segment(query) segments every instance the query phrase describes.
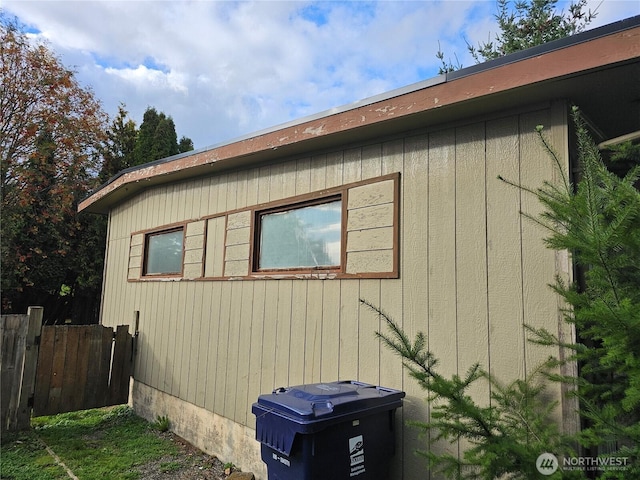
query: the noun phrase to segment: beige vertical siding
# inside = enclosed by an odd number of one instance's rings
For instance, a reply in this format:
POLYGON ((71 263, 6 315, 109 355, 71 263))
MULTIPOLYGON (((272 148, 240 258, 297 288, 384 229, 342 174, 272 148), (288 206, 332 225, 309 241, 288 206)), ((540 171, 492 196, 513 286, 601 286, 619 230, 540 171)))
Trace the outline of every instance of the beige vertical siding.
MULTIPOLYGON (((400 310, 387 309, 385 305, 381 305, 390 316, 400 322, 404 330, 412 337, 419 331, 428 332, 429 266, 428 262, 429 218, 428 214, 430 187, 430 160, 429 135, 411 136, 405 140, 402 177, 401 224, 401 277, 402 281, 400 310)), ((425 395, 404 369, 401 376, 403 389, 408 393, 402 412, 403 423, 411 419, 422 421, 427 420, 428 409, 425 400, 425 395)), ((419 438, 419 433, 416 429, 406 428, 403 436, 402 467, 405 478, 419 478, 424 469, 423 462, 416 462, 415 450, 424 446, 424 441, 419 438)), ((449 351, 446 363, 454 358, 449 351)), ((399 384, 397 380, 389 386, 399 384)))
MULTIPOLYGON (((562 104, 427 132, 422 132, 338 151, 314 154, 277 164, 154 188, 118 206, 111 212, 102 322, 110 326, 130 321, 134 311, 140 311, 140 337, 135 373, 136 380, 252 428, 256 425, 250 409, 258 395, 284 385, 351 379, 402 389, 408 393, 399 418, 417 420, 429 418, 425 395, 401 367, 401 360, 379 344, 374 332, 385 329, 379 318, 358 302, 363 297, 389 313, 411 336, 420 331, 428 333, 429 347, 438 357, 442 374, 463 374, 477 361, 504 381, 521 377, 551 352, 527 344, 523 323, 558 329, 558 299, 548 287, 558 270, 555 254, 544 247, 542 229, 520 216, 520 210, 535 214, 540 208, 535 199, 497 179, 498 174, 532 188, 555 178, 552 164, 538 141, 533 127, 542 122, 566 162, 566 116, 562 104), (241 280, 221 280, 222 275, 246 274, 250 237, 250 216, 242 209, 396 172, 400 173, 399 224, 400 278, 241 280), (134 233, 185 221, 196 222, 186 230, 185 277, 195 278, 198 263, 206 280, 156 281, 127 281, 141 265, 141 252, 130 251, 143 243, 134 233)), ((416 430, 401 425, 398 430, 399 455, 394 461, 398 479, 424 478, 424 464, 412 451, 425 445, 416 430)), ((395 238, 388 225, 375 225, 379 228, 365 233, 354 227, 349 243, 354 251, 372 249, 388 250, 395 238)), ((365 186, 349 195, 355 209, 359 196, 382 195, 378 205, 366 208, 390 208, 387 191, 365 186)), ((489 401, 488 387, 478 387, 473 393, 480 400, 489 401)), ((456 453, 458 445, 439 445, 443 449, 456 453)))

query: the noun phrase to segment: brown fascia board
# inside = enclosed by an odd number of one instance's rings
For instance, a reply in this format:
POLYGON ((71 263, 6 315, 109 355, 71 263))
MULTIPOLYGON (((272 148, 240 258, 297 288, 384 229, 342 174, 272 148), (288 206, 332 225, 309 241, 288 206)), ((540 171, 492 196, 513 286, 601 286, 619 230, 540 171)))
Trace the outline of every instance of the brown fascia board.
MULTIPOLYGON (((123 171, 81 202, 77 210, 95 213, 108 213, 109 208, 144 188, 163 183, 212 174, 225 169, 238 168, 346 142, 359 140, 378 133, 380 123, 385 121, 384 132, 393 132, 399 125, 406 127, 413 118, 437 117, 446 110, 483 99, 491 102, 524 87, 543 89, 548 82, 640 58, 640 16, 632 18, 572 37, 528 50, 500 59, 416 84, 349 105, 291 122, 226 143, 171 157, 123 171)), ((466 108, 458 108, 455 115, 463 115, 466 108)))

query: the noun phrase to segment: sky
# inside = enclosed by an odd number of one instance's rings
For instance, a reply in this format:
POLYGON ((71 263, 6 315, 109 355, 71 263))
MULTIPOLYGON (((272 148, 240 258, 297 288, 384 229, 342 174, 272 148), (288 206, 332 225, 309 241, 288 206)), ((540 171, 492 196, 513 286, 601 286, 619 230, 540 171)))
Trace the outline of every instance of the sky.
MULTIPOLYGON (((342 106, 436 76, 441 62, 435 57, 439 48, 455 63, 470 66, 475 64, 465 45, 487 41, 498 32, 494 16, 497 11, 495 0, 475 1, 454 0, 308 1, 295 0, 283 1, 145 0, 135 1, 3 0, 1 8, 24 24, 34 39, 45 40, 66 67, 74 70, 81 86, 91 88, 105 110, 113 119, 122 103, 138 127, 148 106, 173 118, 178 136, 190 137, 198 149, 229 142, 242 136, 342 106)), ((640 0, 588 0, 588 8, 599 13, 589 29, 640 14, 640 0)), ((566 10, 570 2, 559 1, 558 6, 566 10)))

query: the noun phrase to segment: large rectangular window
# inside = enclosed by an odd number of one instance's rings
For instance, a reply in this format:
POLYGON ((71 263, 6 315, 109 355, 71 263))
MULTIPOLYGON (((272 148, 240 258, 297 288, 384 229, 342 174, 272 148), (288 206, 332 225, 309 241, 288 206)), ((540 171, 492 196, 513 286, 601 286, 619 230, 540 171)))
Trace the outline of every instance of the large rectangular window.
POLYGON ((342 210, 341 196, 324 199, 318 203, 290 206, 258 213, 257 218, 259 236, 256 255, 257 270, 326 269, 337 269, 341 266, 342 210))
POLYGON ((183 253, 183 241, 184 235, 183 228, 181 227, 176 229, 148 234, 146 235, 145 244, 144 275, 173 275, 182 273, 183 253))

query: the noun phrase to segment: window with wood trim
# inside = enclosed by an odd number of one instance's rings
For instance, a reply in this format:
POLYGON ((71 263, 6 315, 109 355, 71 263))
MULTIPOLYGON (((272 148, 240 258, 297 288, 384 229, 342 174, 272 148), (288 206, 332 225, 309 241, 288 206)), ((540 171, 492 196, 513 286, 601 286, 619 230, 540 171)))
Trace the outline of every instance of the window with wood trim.
POLYGON ((254 247, 254 271, 295 270, 340 270, 342 261, 342 195, 334 195, 312 201, 256 212, 256 233, 254 247))
POLYGON ((400 173, 394 173, 235 210, 219 212, 209 216, 137 232, 131 234, 127 275, 129 281, 163 281, 167 276, 173 279, 196 280, 234 279, 238 280, 294 278, 299 279, 393 278, 399 277, 399 199, 400 173))
POLYGON ((182 273, 183 263, 184 227, 173 228, 173 229, 149 233, 145 235, 145 248, 144 253, 143 276, 178 275, 182 273))

